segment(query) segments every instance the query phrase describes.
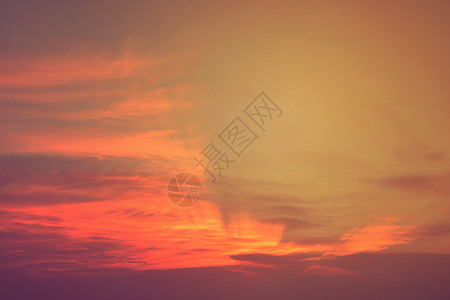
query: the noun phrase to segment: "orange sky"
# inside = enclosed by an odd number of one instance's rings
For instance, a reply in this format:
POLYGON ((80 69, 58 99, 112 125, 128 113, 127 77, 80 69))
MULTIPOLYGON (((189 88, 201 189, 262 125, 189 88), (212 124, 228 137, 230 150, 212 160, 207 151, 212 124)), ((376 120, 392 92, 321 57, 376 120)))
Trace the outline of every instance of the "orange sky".
MULTIPOLYGON (((450 168, 448 131, 450 127, 449 74, 448 4, 438 2, 424 9, 425 4, 415 1, 361 3, 353 1, 319 3, 312 1, 284 4, 267 1, 256 3, 207 4, 200 10, 187 5, 173 12, 169 6, 152 7, 149 3, 128 11, 124 2, 111 7, 110 16, 122 16, 116 24, 94 26, 99 7, 87 7, 89 23, 78 28, 49 14, 50 22, 59 22, 71 35, 42 23, 34 29, 42 34, 41 40, 9 18, 11 33, 0 32, 6 43, 0 49, 0 121, 1 231, 8 232, 6 265, 51 270, 69 270, 102 268, 165 269, 248 264, 233 257, 237 255, 258 254, 278 255, 310 254, 319 261, 305 270, 349 274, 344 270, 320 266, 320 258, 369 252, 450 254, 449 223, 450 168), (216 183, 211 183, 192 159, 212 140, 219 141, 218 135, 262 90, 280 106, 285 114, 270 123, 266 132, 258 131, 259 137, 216 183), (166 187, 171 177, 181 171, 196 174, 203 182, 203 194, 197 205, 188 209, 175 208, 167 198, 166 187), (89 25, 102 30, 90 32, 89 25), (155 16, 151 24, 147 14, 155 16)), ((69 21, 73 12, 66 12, 69 21)))

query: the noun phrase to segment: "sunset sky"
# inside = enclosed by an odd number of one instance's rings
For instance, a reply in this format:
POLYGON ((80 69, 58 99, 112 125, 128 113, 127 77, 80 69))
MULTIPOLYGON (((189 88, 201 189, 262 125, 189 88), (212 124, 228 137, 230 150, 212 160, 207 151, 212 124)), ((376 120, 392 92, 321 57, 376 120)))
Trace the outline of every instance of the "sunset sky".
POLYGON ((2 299, 359 299, 450 299, 450 62, 450 2, 445 0, 351 1, 18 1, 0 1, 0 294, 2 299), (169 200, 167 188, 170 179, 181 172, 195 175, 202 183, 202 194, 196 205, 180 209, 169 200), (219 135, 238 117, 258 136, 239 157, 224 144, 219 135), (195 161, 212 141, 234 162, 214 181, 195 161), (245 108, 263 92, 281 109, 261 129, 245 112, 245 108))

